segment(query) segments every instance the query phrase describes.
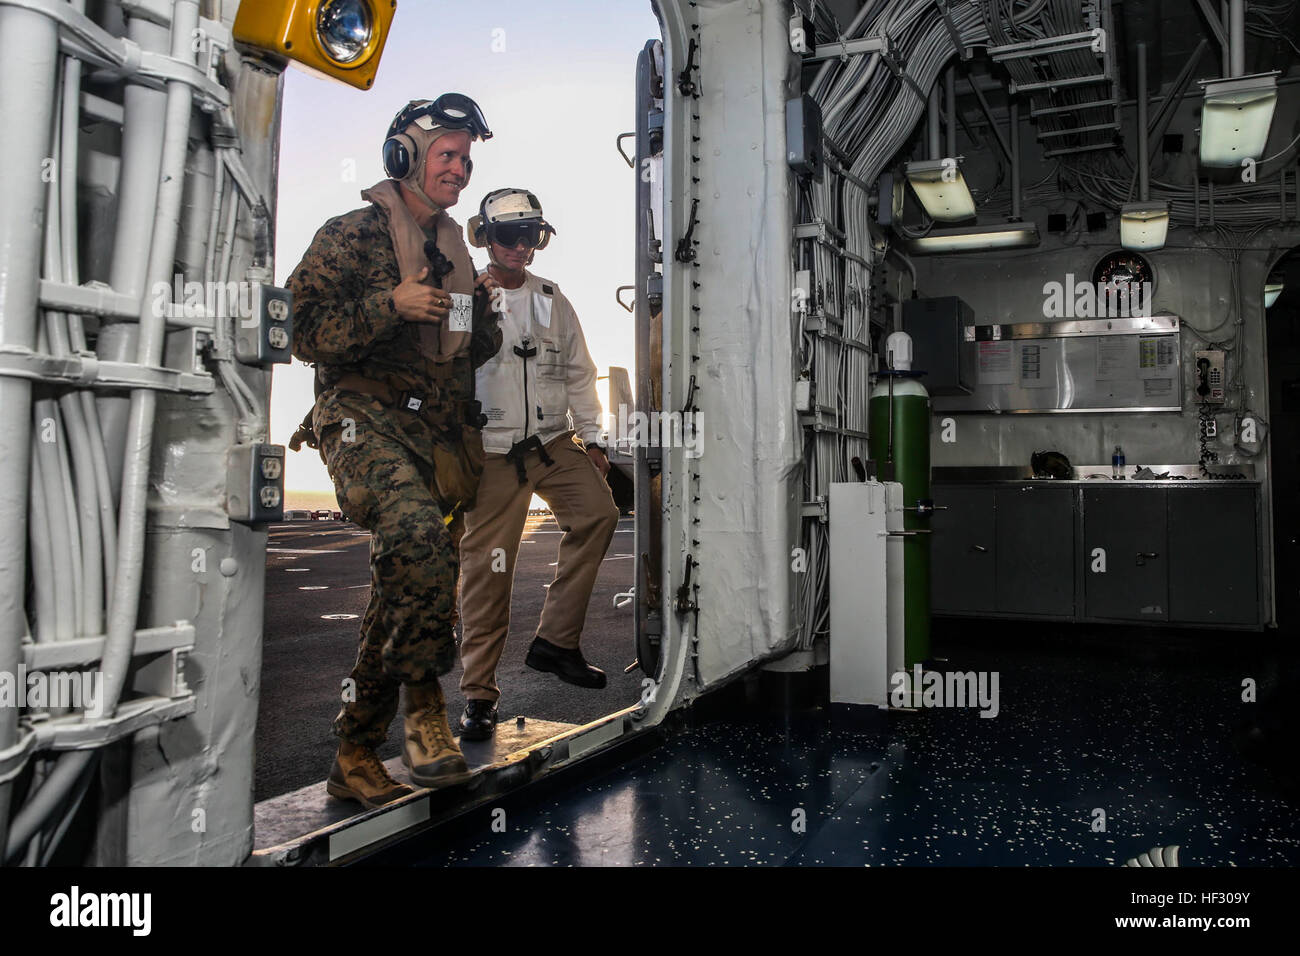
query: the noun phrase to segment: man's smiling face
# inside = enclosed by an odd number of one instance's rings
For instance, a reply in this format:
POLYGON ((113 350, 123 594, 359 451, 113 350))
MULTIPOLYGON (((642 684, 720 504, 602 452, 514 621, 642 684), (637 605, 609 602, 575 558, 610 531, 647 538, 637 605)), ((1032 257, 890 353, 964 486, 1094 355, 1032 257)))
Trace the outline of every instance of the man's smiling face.
POLYGON ((456 204, 469 178, 469 164, 472 139, 467 131, 455 131, 442 136, 433 142, 425 165, 424 192, 434 203, 443 208, 450 208, 456 204))

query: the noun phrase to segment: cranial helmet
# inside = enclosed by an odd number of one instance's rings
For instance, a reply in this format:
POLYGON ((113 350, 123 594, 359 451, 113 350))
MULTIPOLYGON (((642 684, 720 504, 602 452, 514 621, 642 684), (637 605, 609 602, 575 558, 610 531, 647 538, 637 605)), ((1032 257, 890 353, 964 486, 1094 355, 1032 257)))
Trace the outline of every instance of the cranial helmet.
MULTIPOLYGON (((474 139, 490 140, 492 134, 478 105, 469 97, 456 93, 446 93, 434 100, 413 100, 397 114, 390 125, 382 150, 385 173, 391 178, 400 181, 433 208, 438 208, 423 191, 424 168, 433 142, 449 132, 464 130, 474 139)), ((467 179, 472 170, 472 160, 467 167, 467 179)))
POLYGON ((545 249, 556 230, 543 217, 542 206, 534 194, 524 189, 506 188, 493 191, 485 196, 480 205, 479 215, 471 218, 467 225, 467 234, 470 244, 477 248, 486 248, 493 242, 512 248, 522 240, 534 250, 545 249))

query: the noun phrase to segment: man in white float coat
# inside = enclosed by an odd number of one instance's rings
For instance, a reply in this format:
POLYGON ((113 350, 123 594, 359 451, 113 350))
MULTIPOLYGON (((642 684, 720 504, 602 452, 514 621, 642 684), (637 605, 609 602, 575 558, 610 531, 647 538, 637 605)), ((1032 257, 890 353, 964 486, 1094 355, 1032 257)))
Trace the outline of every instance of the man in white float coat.
POLYGON ((599 441, 601 407, 595 390, 596 372, 574 309, 555 283, 526 271, 537 249, 544 248, 555 230, 543 219, 541 206, 534 194, 517 188, 490 192, 466 229, 472 245, 489 250, 491 274, 502 288, 494 295, 504 337, 501 351, 478 370, 476 392, 488 421, 483 432, 486 459, 475 509, 466 516, 466 531, 461 543, 463 636, 460 650, 464 673, 460 687, 468 703, 458 729, 467 740, 487 739, 494 732, 499 691, 494 674, 507 638, 515 561, 533 493, 548 503, 562 531, 555 574, 525 664, 581 687, 604 688, 606 675, 585 661, 579 646, 590 595, 617 523, 618 511, 604 477, 611 466, 599 441))

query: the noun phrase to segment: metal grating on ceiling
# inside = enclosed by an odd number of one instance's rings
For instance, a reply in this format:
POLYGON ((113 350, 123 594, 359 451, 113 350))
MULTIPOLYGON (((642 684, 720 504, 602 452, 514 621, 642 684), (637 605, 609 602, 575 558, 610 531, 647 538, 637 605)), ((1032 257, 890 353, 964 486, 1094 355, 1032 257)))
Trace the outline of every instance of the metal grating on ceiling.
POLYGON ((1079 0, 1056 3, 1059 11, 1058 33, 988 47, 990 56, 1007 70, 1010 77, 1009 92, 1029 94, 1030 114, 1037 128, 1037 137, 1047 157, 1116 147, 1120 128, 1119 97, 1115 56, 1113 52, 1114 34, 1110 0, 1079 0))

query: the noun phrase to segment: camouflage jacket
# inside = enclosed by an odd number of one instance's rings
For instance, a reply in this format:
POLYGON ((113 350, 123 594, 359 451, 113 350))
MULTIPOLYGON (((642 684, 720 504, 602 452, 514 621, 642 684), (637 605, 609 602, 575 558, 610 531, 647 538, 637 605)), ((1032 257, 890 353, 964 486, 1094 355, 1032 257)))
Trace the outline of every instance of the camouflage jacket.
POLYGON ((394 437, 422 443, 424 435, 452 430, 463 421, 464 403, 472 397, 474 371, 498 352, 502 341, 499 319, 483 296, 477 296, 469 358, 455 360, 450 375, 436 375, 435 365, 420 348, 419 324, 405 321, 397 313, 392 293, 402 280, 384 212, 374 204, 329 220, 317 233, 303 259, 288 279, 294 302, 294 356, 316 365, 321 391, 316 403, 314 421, 317 436, 331 425, 360 414, 394 437), (418 391, 430 403, 423 418, 386 408, 374 398, 332 387, 349 372, 386 385, 396 394, 418 391))

